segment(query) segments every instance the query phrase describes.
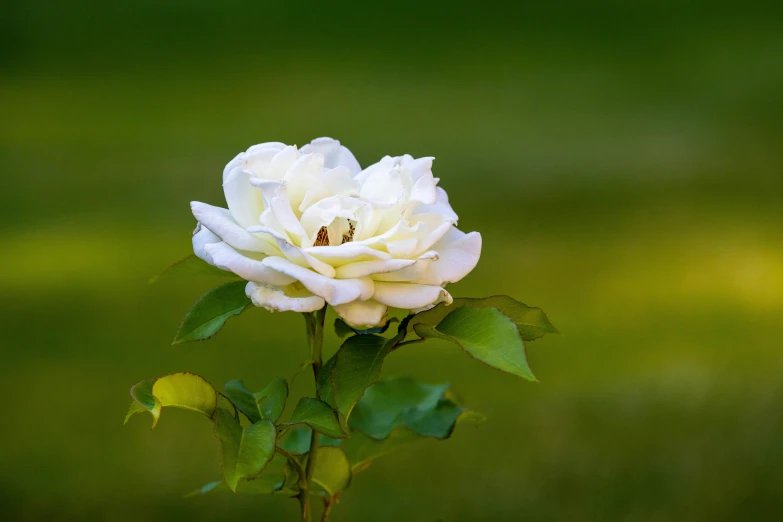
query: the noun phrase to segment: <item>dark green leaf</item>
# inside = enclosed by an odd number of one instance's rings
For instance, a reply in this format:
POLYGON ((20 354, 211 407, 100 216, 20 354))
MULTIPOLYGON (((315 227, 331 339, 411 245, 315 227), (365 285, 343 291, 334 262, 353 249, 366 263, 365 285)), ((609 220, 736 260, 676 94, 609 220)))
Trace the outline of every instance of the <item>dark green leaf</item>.
POLYGON ((334 326, 335 332, 338 337, 342 338, 346 337, 355 333, 353 329, 344 321, 340 317, 335 320, 334 326))
POLYGON ((393 340, 376 335, 356 335, 347 339, 333 357, 334 362, 329 375, 334 403, 338 410, 347 419, 351 413, 352 408, 364 393, 365 389, 371 385, 378 379, 384 359, 394 344, 393 340))
POLYGON ((558 333, 558 331, 539 307, 531 307, 519 302, 508 296, 499 295, 482 298, 456 298, 451 305, 440 304, 430 310, 409 317, 399 326, 408 333, 412 333, 417 324, 437 325, 449 314, 460 307, 469 306, 476 308, 496 308, 513 322, 519 330, 521 338, 525 341, 532 341, 548 333, 558 333))
POLYGON ((225 384, 225 391, 227 396, 241 413, 242 412, 252 424, 262 419, 254 396, 245 386, 242 380, 231 380, 225 384))
POLYGON ((463 306, 451 312, 435 327, 421 323, 415 325, 414 330, 420 336, 425 338, 429 337, 452 341, 465 350, 468 354, 494 368, 534 381, 536 380, 528 364, 523 343, 516 326, 512 321, 496 308, 477 308, 470 306, 463 306))
POLYGON ((347 436, 341 427, 337 413, 327 404, 317 399, 304 397, 300 399, 291 417, 289 424, 298 424, 302 423, 323 434, 335 438, 343 438, 347 436))
POLYGON ((386 439, 397 427, 406 426, 421 436, 445 438, 451 434, 457 419, 464 409, 445 395, 449 388, 449 384, 433 385, 423 384, 408 378, 397 378, 380 381, 367 389, 364 396, 357 404, 349 422, 352 429, 360 431, 375 439, 386 439))
POLYGON ((447 385, 427 385, 405 378, 397 378, 378 382, 368 389, 355 408, 349 424, 355 430, 341 445, 349 459, 355 472, 365 468, 373 460, 411 443, 428 438, 444 439, 450 436, 456 425, 462 422, 478 422, 484 418, 479 414, 462 408, 455 400, 447 385))
POLYGON ((334 497, 335 495, 349 486, 351 479, 351 466, 344 452, 341 448, 332 446, 327 446, 319 448, 317 455, 312 479, 314 483, 322 488, 330 497, 334 497))
POLYGON ((158 422, 162 407, 175 407, 198 412, 212 419, 218 407, 218 394, 210 384, 200 376, 185 372, 172 374, 155 380, 142 381, 131 388, 131 396, 141 408, 131 406, 125 421, 135 413, 148 410, 153 417, 153 429, 158 422))
POLYGON ((193 273, 231 278, 239 278, 234 273, 220 269, 198 258, 195 254, 191 254, 174 263, 159 273, 149 279, 149 283, 151 284, 177 273, 193 273))
POLYGON ((209 291, 199 298, 187 313, 172 344, 192 341, 205 340, 215 335, 230 316, 241 314, 251 303, 250 299, 246 296, 245 291, 246 281, 237 281, 225 284, 209 291))
POLYGON ((285 407, 289 391, 288 384, 285 379, 280 378, 274 380, 261 391, 253 394, 257 404, 257 408, 262 418, 267 419, 275 423, 282 413, 285 407))
POLYGON ((274 424, 268 420, 262 420, 244 428, 239 423, 230 413, 222 409, 218 409, 215 421, 215 435, 220 439, 223 472, 225 482, 232 491, 236 492, 240 479, 252 478, 260 474, 266 464, 271 460, 275 453, 276 431, 274 424))

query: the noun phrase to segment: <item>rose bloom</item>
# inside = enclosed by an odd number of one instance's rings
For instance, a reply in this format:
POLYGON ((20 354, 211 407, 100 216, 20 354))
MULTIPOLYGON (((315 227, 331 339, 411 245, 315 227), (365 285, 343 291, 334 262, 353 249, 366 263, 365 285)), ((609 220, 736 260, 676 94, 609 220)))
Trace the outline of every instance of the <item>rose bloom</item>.
POLYGON ((235 157, 223 170, 223 186, 228 209, 193 201, 191 210, 199 223, 193 235, 193 250, 200 259, 249 281, 245 291, 254 304, 272 311, 313 312, 329 303, 348 324, 362 329, 385 324, 389 307, 420 311, 442 302, 451 303, 452 298, 443 286, 461 279, 475 267, 480 256, 482 238, 478 232, 464 233, 456 228, 457 216, 431 170, 434 158, 388 157, 363 170, 351 152, 337 140, 320 138, 301 148, 273 142, 255 145, 235 157))

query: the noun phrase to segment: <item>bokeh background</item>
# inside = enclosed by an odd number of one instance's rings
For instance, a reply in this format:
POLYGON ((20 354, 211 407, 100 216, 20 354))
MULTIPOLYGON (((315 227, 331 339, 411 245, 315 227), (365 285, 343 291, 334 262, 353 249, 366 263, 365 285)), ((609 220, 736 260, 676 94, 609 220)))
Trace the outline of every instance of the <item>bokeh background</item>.
MULTIPOLYGON (((169 346, 181 317, 194 300, 217 281, 192 275, 147 285, 147 278, 190 251, 191 199, 222 205, 221 168, 238 152, 262 140, 303 144, 317 136, 337 137, 367 166, 386 154, 430 155, 465 229, 484 234, 483 260, 469 278, 449 288, 456 296, 506 294, 544 308, 563 334, 532 343, 527 351, 541 383, 527 383, 484 367, 453 347, 433 341, 396 352, 386 363, 384 375, 408 374, 430 382, 448 381, 488 422, 462 428, 447 442, 426 442, 377 463, 357 477, 334 512, 335 521, 698 521, 783 519, 783 356, 780 338, 783 298, 783 29, 780 10, 744 4, 621 1, 442 4, 405 0, 395 2, 89 1, 62 3, 29 0, 3 4, 0 20, 0 245, 0 386, 4 399, 0 455, 0 504, 7 520, 207 521, 296 520, 296 503, 283 498, 222 495, 184 499, 181 495, 220 476, 217 443, 206 420, 180 411, 167 412, 154 433, 142 416, 122 427, 130 384, 181 369, 196 372, 218 385, 239 376, 257 390, 273 377, 289 375, 306 356, 301 318, 254 309, 233 320, 209 343, 169 346)), ((337 348, 337 338, 330 334, 327 352, 337 348)), ((303 378, 294 393, 311 391, 303 378)))

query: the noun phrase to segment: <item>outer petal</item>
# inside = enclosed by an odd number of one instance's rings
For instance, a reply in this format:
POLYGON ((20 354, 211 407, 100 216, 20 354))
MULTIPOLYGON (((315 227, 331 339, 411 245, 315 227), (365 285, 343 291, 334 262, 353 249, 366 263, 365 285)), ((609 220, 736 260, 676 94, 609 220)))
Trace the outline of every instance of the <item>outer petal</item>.
POLYGON ((325 304, 324 299, 320 297, 312 295, 305 295, 290 288, 286 288, 288 292, 278 287, 250 282, 246 285, 246 293, 255 306, 263 307, 270 311, 279 311, 312 312, 321 309, 325 304))
POLYGON ((452 227, 443 238, 433 246, 434 251, 438 254, 436 258, 422 256, 414 265, 395 272, 374 274, 373 280, 391 282, 395 281, 431 285, 442 285, 459 281, 475 268, 481 255, 482 240, 481 236, 477 231, 466 234, 452 227))
POLYGON ((198 223, 193 233, 192 241, 194 253, 196 256, 210 264, 215 265, 214 261, 210 255, 205 249, 206 246, 215 243, 220 243, 221 239, 200 223, 198 223))
POLYGON ((458 282, 476 267, 481 254, 482 240, 480 233, 474 232, 466 234, 460 231, 456 227, 452 227, 446 235, 434 245, 433 249, 439 253, 439 260, 429 264, 426 274, 415 282, 427 284, 439 284, 458 282))
POLYGON ((357 328, 371 328, 385 324, 387 319, 387 306, 370 299, 369 301, 356 301, 342 305, 334 306, 335 310, 346 323, 357 328))
POLYGON ((261 261, 247 257, 239 253, 226 243, 221 242, 216 244, 209 244, 204 248, 213 260, 215 265, 222 269, 231 271, 243 279, 259 283, 278 286, 285 286, 296 282, 294 278, 273 270, 265 266, 261 261))
POLYGON ((322 154, 326 160, 324 164, 326 168, 334 168, 342 166, 347 167, 351 172, 354 175, 360 172, 361 168, 358 162, 349 149, 341 145, 339 141, 326 137, 314 139, 309 145, 306 145, 301 149, 303 153, 311 153, 316 152, 322 154))
POLYGON ((282 257, 271 256, 262 260, 265 266, 288 275, 296 279, 311 292, 324 298, 329 304, 334 306, 347 303, 356 300, 367 300, 373 295, 374 287, 372 280, 368 278, 344 279, 334 279, 300 266, 282 257))
POLYGON ((414 309, 426 307, 441 302, 451 303, 452 299, 449 293, 440 286, 402 283, 376 282, 373 299, 388 306, 397 308, 410 309, 414 309))
POLYGON ((199 202, 191 202, 191 207, 194 217, 202 224, 227 243, 237 249, 263 253, 269 255, 277 255, 277 249, 270 243, 250 233, 235 222, 228 210, 199 202))

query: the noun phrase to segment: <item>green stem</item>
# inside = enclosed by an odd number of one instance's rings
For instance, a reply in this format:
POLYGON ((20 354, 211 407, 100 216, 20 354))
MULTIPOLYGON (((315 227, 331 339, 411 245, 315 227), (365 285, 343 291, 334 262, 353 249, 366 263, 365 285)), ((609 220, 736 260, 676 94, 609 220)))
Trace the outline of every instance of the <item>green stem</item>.
MULTIPOLYGON (((310 343, 310 347, 316 398, 320 398, 318 392, 318 377, 323 365, 322 352, 326 306, 313 314, 304 314, 308 330, 308 339, 310 343)), ((303 520, 307 522, 311 522, 311 508, 309 496, 311 483, 316 461, 320 437, 319 433, 313 429, 304 477, 300 472, 299 489, 299 497, 303 520)))

